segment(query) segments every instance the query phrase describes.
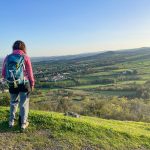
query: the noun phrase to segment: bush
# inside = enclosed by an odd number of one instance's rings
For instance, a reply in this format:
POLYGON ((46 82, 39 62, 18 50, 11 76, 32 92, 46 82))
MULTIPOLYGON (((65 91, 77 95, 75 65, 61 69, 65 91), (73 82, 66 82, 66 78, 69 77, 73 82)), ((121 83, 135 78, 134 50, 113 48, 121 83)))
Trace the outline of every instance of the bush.
POLYGON ((125 120, 136 121, 141 121, 150 122, 150 100, 145 101, 141 99, 135 99, 129 100, 126 98, 122 98, 114 97, 110 99, 105 99, 99 100, 97 99, 90 101, 84 105, 83 111, 82 114, 86 115, 90 115, 99 117, 107 119, 125 120))
POLYGON ((143 85, 139 86, 136 91, 136 95, 138 98, 149 99, 150 97, 150 81, 148 81, 143 85))

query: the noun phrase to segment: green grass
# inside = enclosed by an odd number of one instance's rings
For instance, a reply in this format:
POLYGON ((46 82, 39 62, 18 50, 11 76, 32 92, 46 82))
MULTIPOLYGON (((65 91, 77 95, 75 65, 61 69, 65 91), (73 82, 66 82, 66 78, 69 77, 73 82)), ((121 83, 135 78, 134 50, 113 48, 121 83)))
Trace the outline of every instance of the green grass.
MULTIPOLYGON (((75 87, 71 87, 72 89, 81 89, 82 90, 82 89, 90 89, 90 88, 96 88, 96 87, 103 86, 103 85, 100 84, 93 84, 93 85, 81 85, 81 86, 75 86, 75 87)), ((107 84, 108 85, 108 84, 107 84)), ((105 85, 104 85, 105 86, 105 85)))
POLYGON ((86 86, 88 87, 84 86, 80 86, 82 87, 76 87, 72 90, 75 94, 75 92, 82 94, 85 94, 83 93, 88 94, 97 95, 98 93, 98 95, 113 96, 134 96, 135 95, 135 91, 124 91, 126 90, 122 91, 121 90, 119 91, 120 90, 116 91, 118 90, 115 91, 111 90, 113 91, 109 90, 99 91, 94 91, 90 92, 89 89, 95 88, 100 86, 86 86), (88 91, 86 91, 87 88, 88 91))
POLYGON ((30 125, 28 129, 25 133, 19 133, 19 129, 17 125, 14 129, 9 129, 7 123, 8 116, 9 112, 7 107, 0 107, 0 136, 3 135, 0 141, 0 149, 4 148, 9 147, 13 149, 17 145, 18 147, 20 142, 23 146, 27 144, 27 149, 33 149, 31 148, 40 149, 44 149, 48 148, 55 149, 62 149, 67 150, 71 149, 76 150, 81 149, 85 149, 88 147, 92 149, 101 149, 110 150, 108 149, 114 150, 119 149, 117 150, 130 149, 150 149, 150 123, 124 121, 108 120, 98 118, 82 116, 78 118, 67 117, 60 113, 39 111, 35 111, 31 110, 29 119, 30 121, 30 125), (3 139, 10 139, 7 141, 3 139))
POLYGON ((133 91, 112 91, 106 90, 108 91, 99 91, 98 93, 102 95, 113 96, 134 96, 135 94, 135 92, 133 91))
POLYGON ((117 82, 118 85, 122 85, 133 84, 135 83, 139 85, 143 84, 147 81, 143 80, 139 80, 131 81, 133 80, 129 81, 123 81, 117 82))

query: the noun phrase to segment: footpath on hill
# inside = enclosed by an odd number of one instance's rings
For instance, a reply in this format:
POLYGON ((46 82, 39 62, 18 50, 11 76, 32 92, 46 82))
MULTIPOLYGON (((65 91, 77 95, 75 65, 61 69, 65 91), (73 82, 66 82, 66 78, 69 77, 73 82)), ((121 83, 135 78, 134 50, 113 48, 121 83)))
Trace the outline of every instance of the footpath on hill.
POLYGON ((31 110, 29 119, 30 125, 28 129, 24 133, 20 133, 19 127, 17 123, 13 129, 8 129, 8 124, 9 108, 5 107, 0 107, 0 150, 20 149, 21 150, 47 150, 81 150, 124 150, 128 149, 133 150, 150 150, 150 123, 136 122, 109 120, 91 117, 81 116, 80 118, 76 118, 65 116, 60 113, 51 112, 37 111, 31 110))

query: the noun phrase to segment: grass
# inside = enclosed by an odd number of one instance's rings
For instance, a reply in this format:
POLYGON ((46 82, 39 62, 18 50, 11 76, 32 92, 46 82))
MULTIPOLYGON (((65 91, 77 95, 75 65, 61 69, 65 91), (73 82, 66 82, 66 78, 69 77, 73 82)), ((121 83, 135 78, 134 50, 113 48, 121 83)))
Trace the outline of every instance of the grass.
POLYGON ((132 149, 150 149, 150 123, 122 121, 109 120, 91 117, 82 116, 78 118, 67 117, 60 113, 51 112, 37 111, 31 110, 29 119, 30 121, 30 125, 28 129, 25 133, 19 133, 19 127, 17 126, 13 129, 9 129, 7 124, 8 124, 7 120, 9 112, 7 107, 0 107, 0 136, 2 135, 0 142, 0 149, 4 149, 7 147, 14 149, 20 146, 20 144, 26 145, 27 149, 44 149, 48 148, 55 149, 62 149, 67 150, 71 149, 75 150, 82 149, 103 149, 110 150, 108 149, 114 150, 119 149, 117 150, 132 149), (9 141, 4 140, 9 138, 9 141))
MULTIPOLYGON (((95 88, 100 86, 103 86, 103 85, 100 84, 93 84, 93 85, 81 85, 81 86, 69 87, 73 89, 81 89, 82 90, 82 89, 90 89, 90 88, 95 88)), ((105 85, 104 86, 105 86, 105 85)))
POLYGON ((135 94, 135 92, 133 91, 112 91, 106 90, 108 91, 99 91, 98 93, 101 95, 114 96, 134 96, 135 94))

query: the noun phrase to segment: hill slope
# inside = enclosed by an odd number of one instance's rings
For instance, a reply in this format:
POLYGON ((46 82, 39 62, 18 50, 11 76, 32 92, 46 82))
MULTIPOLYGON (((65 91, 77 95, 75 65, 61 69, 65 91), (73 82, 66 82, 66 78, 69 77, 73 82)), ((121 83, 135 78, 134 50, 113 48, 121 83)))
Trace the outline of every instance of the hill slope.
POLYGON ((51 112, 37 111, 30 111, 30 126, 25 133, 20 133, 18 125, 16 125, 13 129, 9 129, 7 120, 9 113, 8 108, 4 107, 0 107, 0 149, 6 149, 4 150, 11 149, 62 149, 66 150, 91 149, 105 149, 107 150, 112 149, 116 150, 116 149, 120 150, 127 149, 150 149, 150 125, 149 123, 120 121, 100 119, 98 118, 81 116, 80 118, 65 117, 63 114, 51 112))

